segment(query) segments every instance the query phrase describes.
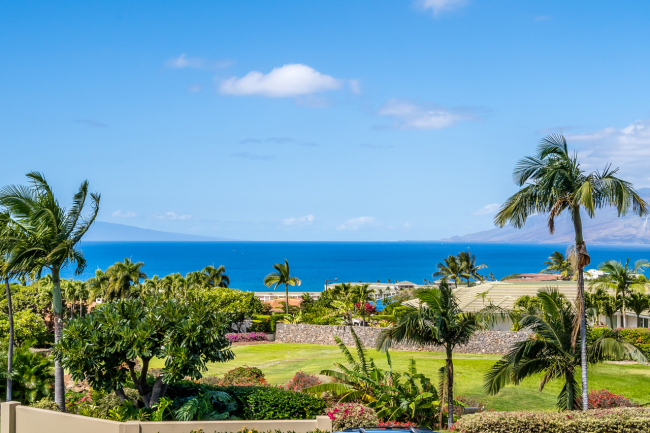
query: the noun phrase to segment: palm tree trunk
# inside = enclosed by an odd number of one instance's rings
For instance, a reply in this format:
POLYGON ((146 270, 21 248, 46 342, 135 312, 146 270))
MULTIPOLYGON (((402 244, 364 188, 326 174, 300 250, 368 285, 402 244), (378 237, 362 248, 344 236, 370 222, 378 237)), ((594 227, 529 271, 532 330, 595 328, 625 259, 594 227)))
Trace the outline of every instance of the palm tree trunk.
POLYGON ((637 328, 640 328, 641 327, 641 323, 640 314, 637 314, 637 328))
MULTIPOLYGON (((55 343, 59 341, 62 335, 62 329, 63 325, 62 320, 62 315, 63 311, 61 293, 59 268, 57 267, 52 268, 53 292, 53 305, 54 321, 55 343)), ((59 361, 55 359, 55 402, 61 412, 65 412, 65 392, 64 371, 59 361)))
POLYGON ((6 401, 8 402, 12 400, 12 367, 13 357, 14 335, 14 325, 13 316, 9 278, 5 277, 5 283, 6 293, 8 304, 9 333, 8 349, 7 368, 8 375, 7 376, 7 380, 6 401))
POLYGON ((453 422, 453 371, 452 348, 448 345, 446 351, 447 356, 446 360, 447 372, 447 391, 448 413, 448 428, 451 429, 453 422))
MULTIPOLYGON (((577 281, 580 306, 581 306, 580 319, 581 361, 582 395, 582 405, 584 411, 588 410, 588 387, 587 364, 587 349, 586 326, 586 315, 584 289, 584 281, 583 268, 578 265, 578 276, 577 281)), ((584 241, 582 231, 582 226, 579 207, 573 211, 573 218, 575 233, 576 248, 580 248, 584 241)), ((580 257, 578 254, 578 261, 580 257)))
POLYGON ((626 318, 625 301, 625 297, 623 297, 623 301, 621 310, 622 316, 623 329, 624 328, 626 328, 626 318))
POLYGON ((567 409, 570 411, 574 410, 574 405, 575 397, 573 393, 573 389, 572 385, 573 379, 573 374, 570 372, 566 372, 565 376, 567 391, 567 409))
POLYGON ((288 288, 288 284, 285 284, 286 294, 286 313, 288 316, 289 312, 289 303, 288 288))

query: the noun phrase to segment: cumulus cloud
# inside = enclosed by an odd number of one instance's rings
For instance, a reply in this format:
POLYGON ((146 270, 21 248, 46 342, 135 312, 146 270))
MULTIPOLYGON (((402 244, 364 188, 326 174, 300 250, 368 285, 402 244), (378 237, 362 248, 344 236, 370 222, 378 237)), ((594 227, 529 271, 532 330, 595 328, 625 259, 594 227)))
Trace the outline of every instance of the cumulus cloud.
POLYGON ((155 213, 154 218, 164 220, 186 220, 191 218, 193 216, 190 214, 182 214, 180 215, 170 211, 160 214, 156 214, 155 213))
POLYGON ((342 85, 342 81, 331 76, 323 74, 304 64, 288 64, 275 68, 267 74, 253 70, 243 77, 232 77, 222 81, 219 87, 219 93, 233 95, 258 95, 270 97, 296 97, 331 90, 339 89, 342 85))
POLYGON ((288 218, 283 220, 283 224, 288 226, 297 225, 307 225, 311 224, 315 220, 315 216, 311 214, 310 214, 308 215, 307 215, 295 218, 288 218))
POLYGON ((473 213, 476 215, 492 215, 496 214, 496 213, 500 207, 500 204, 496 203, 492 203, 494 204, 489 204, 478 210, 473 213))
POLYGON ((620 129, 609 127, 593 132, 566 134, 567 141, 579 150, 579 158, 584 169, 589 170, 603 170, 607 164, 612 164, 612 168, 620 167, 619 176, 634 183, 637 188, 650 186, 650 174, 647 169, 650 164, 650 119, 636 121, 624 128, 620 129))
POLYGON ((459 8, 467 4, 467 0, 417 0, 413 3, 416 8, 422 11, 431 11, 435 17, 436 16, 443 12, 448 11, 459 8))
POLYGON ((375 219, 374 217, 365 216, 346 220, 342 224, 337 227, 337 230, 356 230, 363 226, 374 223, 375 219))
POLYGON ((395 119, 393 126, 398 129, 418 129, 423 130, 440 129, 449 127, 461 120, 470 118, 468 116, 444 107, 419 105, 411 102, 393 98, 384 103, 377 113, 377 115, 391 117, 395 119))
POLYGON ((224 68, 234 63, 234 61, 227 59, 210 60, 210 59, 195 57, 189 57, 184 53, 177 57, 169 59, 165 63, 165 67, 176 69, 183 69, 187 68, 196 69, 212 70, 224 68))
POLYGON ((130 211, 126 211, 124 212, 120 209, 117 210, 111 213, 112 218, 113 217, 122 218, 130 218, 135 217, 138 215, 135 213, 130 211))
POLYGON ((350 89, 354 94, 359 95, 362 93, 361 87, 360 80, 356 79, 350 79, 348 82, 350 89))

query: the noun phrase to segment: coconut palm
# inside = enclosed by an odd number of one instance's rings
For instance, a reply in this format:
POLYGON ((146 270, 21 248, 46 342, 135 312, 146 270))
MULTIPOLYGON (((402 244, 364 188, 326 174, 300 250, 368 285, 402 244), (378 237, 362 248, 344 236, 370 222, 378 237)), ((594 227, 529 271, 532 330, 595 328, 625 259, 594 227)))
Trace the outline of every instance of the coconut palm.
POLYGON ((624 265, 619 261, 611 260, 603 263, 599 265, 599 270, 605 273, 601 276, 590 281, 590 287, 609 289, 615 290, 615 298, 621 300, 620 309, 623 321, 623 327, 627 327, 626 314, 626 299, 628 295, 634 291, 645 292, 650 286, 647 282, 642 280, 637 281, 637 275, 650 265, 647 260, 640 260, 636 261, 633 268, 629 268, 629 257, 624 265))
POLYGON ((627 303, 630 308, 637 316, 637 327, 642 327, 640 316, 644 311, 650 309, 650 297, 643 293, 636 292, 632 292, 629 297, 627 303))
POLYGON ((117 262, 109 267, 106 272, 108 279, 108 283, 105 295, 108 301, 112 301, 116 299, 125 299, 131 297, 132 285, 139 285, 141 279, 146 279, 147 275, 140 269, 144 266, 144 262, 133 262, 126 257, 123 262, 117 262))
POLYGON ((548 273, 550 274, 559 273, 562 279, 566 280, 571 278, 574 273, 573 267, 570 261, 565 258, 564 254, 558 251, 552 252, 552 254, 544 264, 547 267, 540 272, 543 273, 548 273))
POLYGON ((264 279, 265 286, 270 287, 275 285, 274 290, 280 285, 285 285, 286 293, 286 314, 289 314, 289 305, 288 286, 300 286, 301 280, 297 277, 290 275, 290 271, 288 262, 285 258, 285 264, 277 263, 272 266, 277 271, 268 274, 264 279))
POLYGON ((95 270, 95 277, 92 277, 86 281, 89 290, 89 294, 88 298, 91 299, 104 298, 106 295, 109 279, 109 277, 100 269, 95 270))
POLYGON ((14 326, 12 300, 10 283, 9 280, 17 275, 9 271, 7 262, 11 249, 11 242, 9 237, 12 233, 7 233, 10 229, 8 214, 4 213, 0 215, 0 233, 8 237, 3 237, 0 243, 0 277, 4 282, 7 300, 9 329, 7 354, 6 401, 11 401, 12 397, 14 344, 14 326))
MULTIPOLYGON (((431 344, 444 347, 446 354, 447 399, 448 413, 453 415, 453 352, 455 347, 467 343, 472 336, 480 327, 480 314, 463 312, 460 308, 456 297, 446 281, 442 281, 440 287, 421 291, 416 295, 421 305, 418 310, 402 316, 396 326, 383 330, 377 340, 377 350, 387 351, 393 343, 406 342, 426 345, 431 344)), ((448 416, 448 426, 451 427, 454 417, 448 416)))
POLYGON ((162 289, 162 281, 158 275, 154 275, 151 279, 145 279, 142 285, 144 297, 149 296, 158 297, 162 289))
POLYGON ((207 266, 201 271, 208 276, 208 283, 210 287, 222 287, 226 288, 229 287, 230 283, 229 277, 225 273, 225 266, 221 265, 216 268, 213 266, 207 266))
POLYGON ((209 282, 208 281, 209 277, 204 273, 200 271, 194 271, 186 274, 185 278, 187 285, 187 291, 192 292, 198 297, 199 291, 209 286, 209 282))
MULTIPOLYGON (((75 274, 80 275, 84 270, 87 262, 78 246, 83 236, 94 222, 99 210, 100 194, 88 193, 88 182, 84 181, 73 198, 72 208, 68 209, 61 207, 56 199, 52 190, 42 174, 34 171, 26 175, 32 183, 32 187, 20 186, 6 186, 0 192, 0 204, 9 214, 11 223, 15 230, 15 235, 10 237, 12 248, 7 261, 7 271, 18 271, 23 274, 33 272, 39 277, 44 269, 49 269, 52 275, 52 286, 55 340, 58 341, 62 333, 62 317, 63 311, 60 280, 60 270, 72 262, 76 264, 75 274), (90 200, 90 212, 84 216, 84 210, 90 200)), ((65 411, 65 395, 64 372, 57 359, 55 365, 55 401, 61 411, 65 411)), ((3 233, 1 240, 8 239, 3 233)))
POLYGON ((648 205, 637 193, 631 183, 615 177, 618 169, 611 170, 609 165, 601 172, 586 173, 581 168, 576 154, 570 155, 564 136, 555 134, 545 137, 539 145, 537 155, 521 159, 516 166, 514 172, 514 181, 522 189, 507 199, 495 217, 495 224, 502 227, 509 223, 517 229, 523 227, 528 217, 538 214, 548 214, 548 229, 553 235, 555 227, 555 221, 564 211, 568 212, 573 222, 575 234, 575 259, 577 270, 577 282, 579 309, 576 319, 580 322, 580 326, 575 328, 576 334, 572 341, 577 342, 579 332, 582 345, 582 408, 588 410, 588 392, 586 344, 586 322, 583 271, 590 261, 583 235, 581 210, 587 213, 590 218, 594 217, 596 210, 606 206, 614 206, 622 217, 631 207, 635 214, 642 216, 648 214, 648 205))
POLYGON ((470 284, 470 278, 474 278, 472 279, 483 282, 484 278, 477 272, 481 269, 487 268, 487 265, 484 264, 476 265, 476 256, 469 251, 462 251, 457 255, 457 260, 460 265, 462 272, 467 280, 468 288, 470 284))
POLYGON ((459 262, 457 257, 453 255, 449 255, 445 260, 444 258, 442 263, 438 263, 435 268, 439 269, 431 275, 435 278, 438 277, 442 277, 443 280, 452 279, 455 283, 456 288, 461 278, 468 278, 467 275, 459 262))
POLYGON ((374 289, 369 289, 369 284, 364 284, 362 285, 357 285, 352 287, 352 295, 354 303, 355 304, 359 303, 362 316, 363 324, 365 327, 366 323, 365 319, 366 313, 365 303, 371 301, 374 293, 374 289))
MULTIPOLYGON (((521 327, 530 329, 533 333, 528 339, 514 344, 508 354, 492 366, 485 376, 484 388, 487 394, 495 395, 508 383, 518 384, 523 380, 537 374, 542 374, 539 387, 540 393, 551 380, 564 380, 564 385, 557 399, 557 409, 562 410, 574 410, 580 407, 580 387, 575 377, 576 371, 582 364, 581 351, 576 349, 572 341, 576 322, 575 317, 579 310, 561 296, 557 289, 546 289, 538 294, 542 307, 540 313, 523 316, 520 321, 521 327)), ((620 358, 627 357, 644 363, 647 359, 643 352, 635 346, 624 341, 618 332, 606 332, 588 348, 586 360, 590 363, 601 362, 608 357, 620 358)))

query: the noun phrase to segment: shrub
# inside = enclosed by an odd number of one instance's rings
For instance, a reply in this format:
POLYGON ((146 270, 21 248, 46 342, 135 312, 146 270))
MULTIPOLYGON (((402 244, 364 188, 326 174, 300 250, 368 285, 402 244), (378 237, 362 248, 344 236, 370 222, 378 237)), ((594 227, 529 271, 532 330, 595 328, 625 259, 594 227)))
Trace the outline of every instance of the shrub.
POLYGON ((252 325, 250 329, 252 332, 271 333, 271 329, 270 318, 266 318, 264 319, 253 319, 252 321, 252 325))
MULTIPOLYGON (((36 353, 32 353, 29 349, 34 340, 27 340, 23 346, 14 348, 13 365, 12 398, 15 401, 19 401, 24 404, 31 404, 41 400, 51 394, 54 378, 52 374, 54 364, 51 359, 36 353)), ((0 352, 0 371, 5 373, 0 381, 0 395, 4 397, 6 394, 6 382, 5 377, 7 370, 7 345, 3 343, 0 352)))
POLYGON ((465 433, 510 433, 515 432, 538 433, 563 433, 606 432, 644 433, 648 431, 648 424, 650 420, 650 408, 618 408, 614 409, 600 409, 583 412, 578 411, 570 412, 486 412, 462 417, 453 427, 454 431, 465 433))
POLYGON ((226 334, 226 338, 230 343, 243 342, 267 341, 266 334, 261 332, 251 332, 249 333, 230 333, 226 334))
POLYGON ((220 386, 263 386, 268 384, 263 373, 259 368, 243 366, 231 370, 224 374, 224 376, 219 383, 220 386))
POLYGON ((418 426, 418 424, 411 422, 386 421, 379 421, 376 426, 379 427, 413 427, 418 426))
MULTIPOLYGON (((27 340, 33 339, 35 342, 44 340, 46 335, 46 326, 42 317, 29 310, 23 310, 14 313, 14 337, 16 345, 21 345, 27 340)), ((0 339, 4 340, 8 340, 9 330, 9 322, 8 315, 2 314, 0 317, 0 339)))
POLYGON ((260 386, 215 386, 203 382, 205 378, 198 381, 193 381, 185 380, 169 383, 166 394, 170 399, 174 400, 191 397, 211 391, 222 391, 227 393, 234 398, 237 404, 237 408, 230 414, 242 418, 246 416, 247 401, 248 396, 260 389, 260 386))
POLYGON ((278 321, 280 321, 284 320, 285 316, 285 314, 275 314, 270 317, 270 324, 271 332, 275 333, 276 331, 276 325, 278 321))
POLYGON ((588 397, 589 401, 589 409, 609 409, 619 407, 638 407, 638 405, 620 394, 615 394, 605 389, 597 390, 593 390, 590 392, 588 397))
POLYGON ((332 421, 333 430, 341 430, 346 428, 361 427, 367 427, 376 426, 379 422, 376 414, 373 409, 357 403, 339 403, 327 409, 327 414, 332 421))
POLYGON ((302 391, 302 389, 312 386, 318 385, 323 382, 315 375, 310 374, 299 371, 295 375, 286 385, 286 389, 294 391, 302 391))
POLYGON ((311 419, 323 413, 326 406, 325 401, 321 398, 306 394, 286 390, 279 388, 269 388, 259 388, 248 396, 247 400, 248 406, 247 411, 250 419, 260 419, 264 420, 283 419, 311 419))
POLYGON ((58 407, 56 403, 53 401, 51 397, 46 397, 42 399, 35 402, 31 404, 31 407, 48 410, 57 411, 58 411, 58 407))

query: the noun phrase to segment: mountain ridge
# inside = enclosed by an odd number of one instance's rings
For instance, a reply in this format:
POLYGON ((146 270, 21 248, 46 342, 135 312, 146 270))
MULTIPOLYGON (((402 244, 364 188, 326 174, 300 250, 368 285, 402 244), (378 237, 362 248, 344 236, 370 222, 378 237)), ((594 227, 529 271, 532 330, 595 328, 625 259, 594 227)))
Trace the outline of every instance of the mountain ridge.
POLYGON ((83 238, 84 241, 99 242, 199 242, 213 242, 236 241, 235 239, 178 233, 161 231, 120 224, 112 223, 101 221, 95 221, 83 238))

